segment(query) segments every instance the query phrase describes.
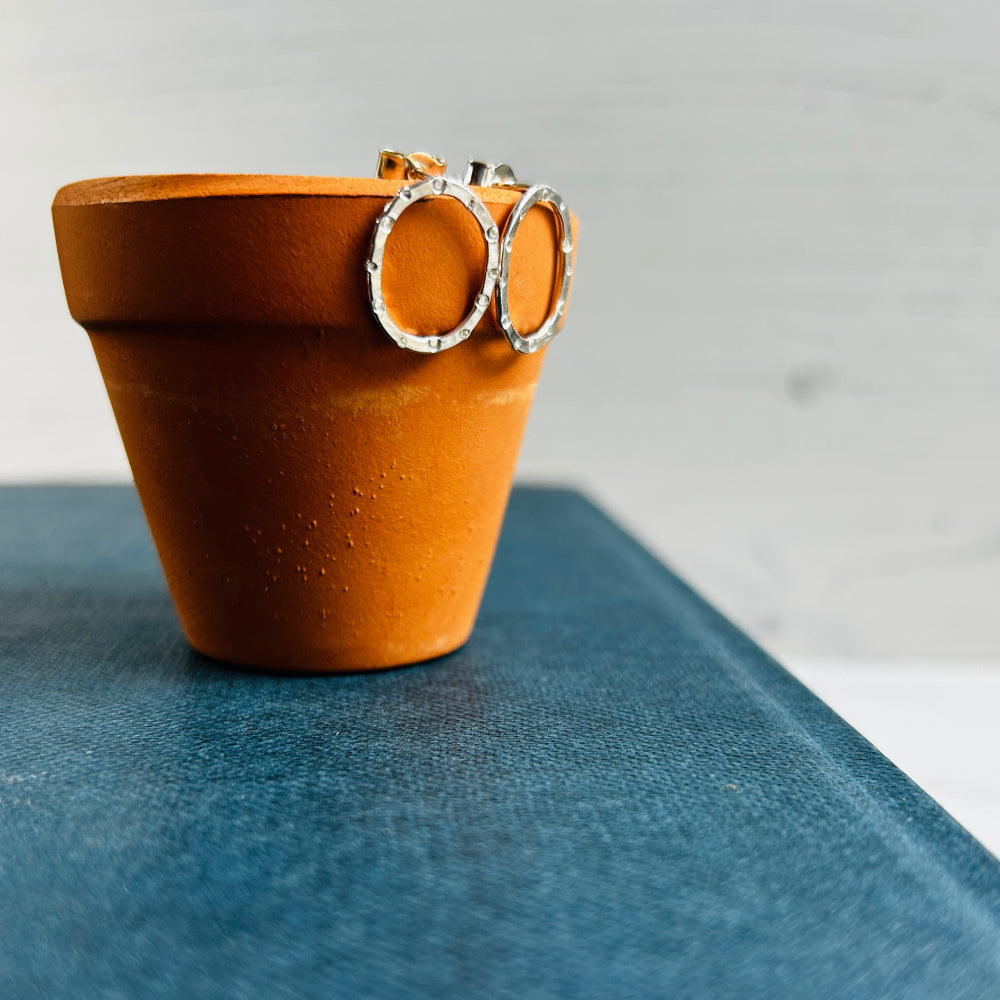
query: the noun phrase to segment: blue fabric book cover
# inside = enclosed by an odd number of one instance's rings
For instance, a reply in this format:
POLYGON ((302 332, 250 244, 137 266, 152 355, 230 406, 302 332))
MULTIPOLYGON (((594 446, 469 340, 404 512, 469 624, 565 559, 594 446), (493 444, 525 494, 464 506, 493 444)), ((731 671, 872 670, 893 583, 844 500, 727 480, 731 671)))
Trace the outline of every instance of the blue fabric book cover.
POLYGON ((466 648, 441 660, 386 673, 333 677, 280 677, 241 671, 193 653, 180 633, 133 490, 123 487, 9 487, 0 490, 0 988, 3 997, 428 997, 983 998, 1000 996, 1000 864, 928 797, 801 685, 579 495, 559 490, 515 489, 478 626, 466 648))

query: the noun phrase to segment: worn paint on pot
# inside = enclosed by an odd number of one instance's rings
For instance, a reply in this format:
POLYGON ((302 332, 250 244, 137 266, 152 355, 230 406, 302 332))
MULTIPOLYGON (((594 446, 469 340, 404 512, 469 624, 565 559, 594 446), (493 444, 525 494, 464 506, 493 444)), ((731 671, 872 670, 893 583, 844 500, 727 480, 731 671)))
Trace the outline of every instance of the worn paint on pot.
MULTIPOLYGON (((137 486, 183 628, 198 651, 237 663, 279 670, 344 671, 384 668, 447 654, 467 640, 483 593, 544 352, 519 356, 507 345, 491 308, 468 341, 436 356, 405 352, 390 342, 370 315, 363 269, 375 220, 399 184, 380 180, 238 176, 171 176, 102 179, 71 185, 58 192, 53 207, 57 246, 70 312, 91 337, 137 486)), ((401 325, 422 333, 444 332, 462 320, 481 280, 486 251, 476 222, 450 198, 417 204, 400 219, 390 240, 383 276, 384 300, 401 325)), ((556 274, 557 228, 550 211, 533 209, 516 238, 510 284, 512 316, 519 329, 535 329, 549 311, 556 274)), ((518 199, 516 190, 476 189, 501 227, 518 199)))

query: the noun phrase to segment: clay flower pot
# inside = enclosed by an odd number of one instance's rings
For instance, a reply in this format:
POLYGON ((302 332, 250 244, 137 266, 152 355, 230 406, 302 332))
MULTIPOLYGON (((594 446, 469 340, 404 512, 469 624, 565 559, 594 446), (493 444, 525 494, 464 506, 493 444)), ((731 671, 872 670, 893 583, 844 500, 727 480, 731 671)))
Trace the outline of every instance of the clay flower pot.
MULTIPOLYGON (((449 653, 470 636, 496 544, 524 428, 545 352, 519 355, 506 343, 491 307, 469 339, 437 355, 413 353, 393 345, 371 315, 364 265, 378 215, 400 186, 399 181, 265 176, 165 176, 103 179, 70 185, 59 192, 52 207, 57 245, 70 313, 89 333, 173 599, 190 643, 203 653, 245 665, 295 671, 348 671, 391 667, 449 653)), ((449 330, 462 320, 482 278, 487 253, 476 221, 452 198, 414 204, 392 232, 381 276, 385 303, 400 325, 417 332, 449 330)), ((518 231, 509 280, 511 317, 522 330, 539 327, 548 312, 556 279, 559 231, 552 212, 534 207, 518 231)), ((520 196, 516 190, 476 189, 500 228, 520 196)))

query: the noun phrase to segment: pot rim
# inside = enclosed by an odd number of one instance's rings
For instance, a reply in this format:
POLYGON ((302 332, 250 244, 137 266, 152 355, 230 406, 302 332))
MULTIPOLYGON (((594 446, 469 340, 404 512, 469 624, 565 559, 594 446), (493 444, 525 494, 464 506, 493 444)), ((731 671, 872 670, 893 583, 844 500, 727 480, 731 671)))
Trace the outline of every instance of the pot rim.
MULTIPOLYGON (((60 188, 53 202, 52 208, 213 198, 321 197, 347 197, 391 199, 400 188, 400 181, 369 178, 250 174, 165 174, 161 175, 130 175, 97 178, 75 182, 60 188)), ((514 205, 522 194, 521 190, 499 187, 475 187, 479 196, 489 203, 514 205)))

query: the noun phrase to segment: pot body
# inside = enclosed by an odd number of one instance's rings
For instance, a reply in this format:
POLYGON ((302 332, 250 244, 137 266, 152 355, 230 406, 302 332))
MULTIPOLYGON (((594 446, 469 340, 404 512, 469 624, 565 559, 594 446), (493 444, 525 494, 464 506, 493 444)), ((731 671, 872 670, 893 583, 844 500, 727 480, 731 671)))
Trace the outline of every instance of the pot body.
MULTIPOLYGON (((208 655, 255 667, 300 671, 353 671, 397 666, 449 653, 468 639, 485 585, 544 351, 522 357, 509 348, 490 309, 468 341, 435 356, 402 351, 388 339, 369 313, 364 266, 374 224, 398 184, 378 180, 236 177, 116 178, 64 187, 52 209, 69 310, 90 335, 147 518, 183 628, 193 646, 208 655)), ((396 223, 382 273, 384 300, 399 325, 418 333, 440 333, 457 325, 475 296, 487 258, 478 226, 457 201, 437 199, 415 205, 396 223)), ((547 210, 532 211, 519 231, 512 260, 511 313, 519 329, 534 329, 547 314, 556 277, 557 227, 547 210)), ((501 227, 517 199, 517 192, 483 189, 480 194, 501 227)))

